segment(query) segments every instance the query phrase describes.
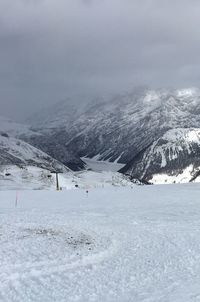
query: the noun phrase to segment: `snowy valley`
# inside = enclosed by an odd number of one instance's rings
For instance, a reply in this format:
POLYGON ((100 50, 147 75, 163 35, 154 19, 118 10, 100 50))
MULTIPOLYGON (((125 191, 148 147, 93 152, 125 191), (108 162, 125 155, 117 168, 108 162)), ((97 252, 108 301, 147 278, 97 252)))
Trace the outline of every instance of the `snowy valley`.
POLYGON ((200 91, 196 88, 177 90, 164 89, 152 90, 145 88, 141 88, 114 97, 91 102, 81 108, 77 108, 65 102, 61 102, 54 106, 40 112, 27 120, 28 126, 7 122, 1 118, 2 131, 16 137, 41 150, 73 171, 82 171, 90 169, 99 172, 103 170, 114 172, 113 168, 121 173, 126 175, 132 179, 138 179, 145 183, 166 183, 198 181, 200 166, 199 156, 200 144, 199 136, 200 122, 200 91))
POLYGON ((85 106, 86 111, 74 113, 74 121, 71 115, 69 121, 64 113, 65 106, 53 116, 42 117, 44 124, 39 122, 40 116, 34 126, 15 123, 4 118, 0 119, 0 259, 1 266, 0 277, 0 301, 5 302, 100 302, 104 301, 109 302, 198 302, 200 295, 199 285, 200 267, 199 263, 200 247, 199 241, 200 231, 200 208, 199 204, 200 186, 200 122, 198 112, 200 104, 200 94, 196 90, 177 92, 152 92, 146 90, 135 94, 122 96, 116 101, 85 106), (59 190, 57 181, 55 172, 58 172, 59 190), (143 185, 152 183, 157 185, 143 185))
POLYGON ((200 80, 200 35, 200 1, 116 0, 0 0, 0 255, 0 302, 200 302, 200 80))

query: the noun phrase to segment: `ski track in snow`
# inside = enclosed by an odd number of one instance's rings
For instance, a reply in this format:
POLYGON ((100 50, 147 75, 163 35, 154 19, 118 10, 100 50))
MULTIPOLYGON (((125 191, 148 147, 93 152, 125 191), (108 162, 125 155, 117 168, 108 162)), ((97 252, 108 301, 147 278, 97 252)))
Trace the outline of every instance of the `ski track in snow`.
POLYGON ((42 191, 23 191, 19 192, 18 208, 14 208, 14 192, 0 192, 0 261, 1 265, 0 276, 0 301, 30 302, 49 301, 70 302, 74 301, 139 302, 195 302, 200 301, 200 207, 199 199, 200 187, 197 183, 186 185, 173 185, 121 188, 92 189, 87 197, 84 190, 60 192, 42 191))

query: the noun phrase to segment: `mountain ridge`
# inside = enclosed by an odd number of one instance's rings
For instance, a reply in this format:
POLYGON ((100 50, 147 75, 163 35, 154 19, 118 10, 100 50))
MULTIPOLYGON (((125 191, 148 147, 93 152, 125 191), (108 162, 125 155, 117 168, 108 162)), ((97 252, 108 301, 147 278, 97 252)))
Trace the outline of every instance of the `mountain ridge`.
MULTIPOLYGON (((144 154, 150 154, 151 149, 159 148, 164 150, 165 140, 172 145, 176 145, 176 141, 166 136, 169 131, 177 131, 184 139, 182 143, 180 136, 176 137, 177 141, 184 146, 184 152, 177 153, 179 158, 179 163, 174 161, 172 156, 170 160, 176 166, 169 166, 169 160, 165 167, 162 161, 162 167, 160 166, 161 152, 158 157, 158 152, 153 154, 161 173, 168 173, 175 174, 182 171, 182 161, 187 164, 195 162, 195 170, 198 154, 186 152, 185 147, 187 145, 185 128, 189 135, 200 130, 200 91, 198 88, 178 89, 160 89, 154 90, 146 88, 141 88, 130 92, 120 94, 109 99, 104 99, 94 104, 90 103, 80 110, 68 111, 68 104, 61 104, 57 111, 51 110, 52 115, 47 115, 47 119, 42 118, 41 122, 37 121, 35 127, 30 127, 31 133, 25 132, 17 137, 42 150, 65 165, 74 170, 81 170, 87 167, 82 158, 88 158, 102 161, 115 162, 125 165, 120 171, 124 173, 130 172, 131 164, 136 170, 134 176, 138 174, 138 178, 149 181, 154 172, 155 164, 151 164, 152 173, 145 173, 149 168, 144 165, 148 163, 144 158, 144 154), (139 173, 139 167, 143 166, 143 171, 139 173), (143 157, 143 165, 139 162, 143 157), (42 125, 46 126, 41 129, 42 125)), ((197 152, 199 152, 199 141, 195 142, 194 136, 192 144, 197 152)))
POLYGON ((16 138, 11 137, 4 133, 0 134, 0 167, 10 165, 22 167, 25 166, 33 166, 42 168, 51 171, 57 170, 59 171, 68 172, 71 170, 47 154, 31 145, 23 141, 16 138))

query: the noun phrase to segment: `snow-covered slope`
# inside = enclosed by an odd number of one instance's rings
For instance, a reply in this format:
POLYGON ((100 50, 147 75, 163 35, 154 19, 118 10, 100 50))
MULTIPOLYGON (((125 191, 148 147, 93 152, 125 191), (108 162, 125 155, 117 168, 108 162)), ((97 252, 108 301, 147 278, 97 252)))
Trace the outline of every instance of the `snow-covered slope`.
POLYGON ((0 192, 0 261, 1 265, 0 274, 0 302, 121 302, 199 302, 200 286, 200 189, 198 184, 185 184, 183 185, 150 186, 129 188, 111 188, 90 190, 88 195, 84 190, 73 190, 60 192, 44 191, 23 191, 18 193, 18 206, 15 208, 16 192, 0 192))
MULTIPOLYGON (((48 190, 56 190, 56 178, 55 174, 51 174, 49 170, 35 166, 30 166, 4 165, 0 167, 0 190, 39 190, 43 189, 48 190)), ((134 187, 134 183, 140 185, 141 183, 134 181, 135 182, 130 181, 129 177, 119 173, 113 172, 108 172, 83 171, 79 172, 67 172, 59 174, 59 187, 63 190, 78 189, 82 189, 89 190, 93 188, 97 188, 118 187, 134 187)))
POLYGON ((146 150, 142 152, 127 165, 122 170, 122 172, 141 179, 144 179, 151 182, 156 183, 188 182, 195 179, 199 173, 200 169, 200 129, 196 129, 192 128, 188 129, 178 128, 167 131, 164 135, 149 146, 146 150))
POLYGON ((84 188, 88 189, 95 188, 102 188, 115 186, 116 187, 134 187, 135 184, 139 185, 143 185, 144 184, 134 179, 131 181, 129 177, 120 173, 116 172, 106 171, 97 172, 93 171, 85 171, 76 172, 75 171, 74 176, 75 174, 74 183, 78 185, 79 188, 84 188))
POLYGON ((56 182, 55 175, 50 173, 52 171, 57 171, 62 172, 59 176, 59 186, 64 189, 69 189, 82 188, 87 189, 100 187, 119 186, 133 186, 133 182, 131 182, 129 178, 119 173, 106 171, 102 172, 89 171, 77 172, 73 172, 68 168, 42 151, 16 138, 10 137, 6 134, 0 134, 0 190, 45 189, 56 189, 56 182))
MULTIPOLYGON (((70 106, 68 102, 63 102, 44 112, 33 118, 32 123, 32 129, 39 131, 40 135, 36 134, 29 134, 20 135, 21 140, 22 139, 73 169, 77 171, 86 167, 80 157, 84 157, 101 161, 108 161, 127 165, 122 171, 130 170, 130 166, 138 163, 138 159, 143 155, 146 149, 153 148, 155 143, 159 140, 159 145, 168 130, 185 128, 190 129, 200 129, 200 89, 194 88, 175 90, 166 89, 154 90, 139 88, 129 93, 125 93, 103 101, 88 104, 85 109, 77 110, 70 106)), ((164 160, 162 163, 162 173, 168 173, 173 174, 177 169, 181 172, 183 168, 187 168, 189 163, 193 164, 196 169, 195 154, 187 152, 179 152, 179 155, 184 153, 184 157, 177 157, 175 169, 173 157, 169 158, 168 164, 164 167, 164 160), (169 164, 173 159, 173 165, 169 164)), ((146 179, 150 179, 145 170, 159 166, 159 164, 151 165, 147 169, 145 159, 142 172, 141 168, 140 176, 146 179)), ((170 144, 175 146, 176 140, 170 140, 170 144)), ((155 163, 158 156, 153 159, 155 163)), ((182 146, 176 145, 176 149, 182 146)), ((153 176, 154 171, 150 172, 153 176)), ((177 141, 181 143, 181 139, 177 141)), ((194 146, 198 145, 194 142, 194 146)))
POLYGON ((8 118, 4 117, 0 117, 0 134, 6 134, 24 141, 32 145, 46 153, 50 156, 61 162, 65 165, 75 170, 79 170, 85 167, 84 163, 75 152, 68 151, 66 147, 61 143, 63 142, 58 141, 56 135, 53 135, 54 123, 56 124, 56 130, 58 126, 61 132, 61 127, 58 125, 66 125, 66 120, 68 120, 65 113, 67 112, 70 119, 74 118, 73 110, 70 111, 69 106, 66 108, 64 108, 64 104, 61 103, 57 108, 58 112, 56 112, 56 107, 51 109, 49 113, 45 112, 47 111, 41 112, 38 118, 36 116, 32 117, 32 123, 35 124, 35 131, 30 125, 16 122, 8 118), (56 119, 52 121, 53 112, 55 113, 56 119), (48 114, 50 115, 48 119, 48 114))
MULTIPOLYGON (((43 115, 41 113, 41 119, 40 124, 38 121, 38 126, 35 130, 29 125, 21 123, 18 123, 8 118, 0 116, 0 134, 6 135, 17 138, 30 144, 41 150, 46 153, 50 156, 65 164, 65 165, 69 165, 71 169, 78 170, 82 169, 86 166, 84 163, 76 153, 69 150, 63 145, 61 141, 57 139, 57 136, 53 134, 54 127, 51 123, 51 119, 47 122, 46 118, 42 119, 43 115), (49 125, 48 126, 46 130, 45 125, 49 125)), ((63 125, 64 125, 63 119, 59 120, 59 114, 57 117, 58 121, 52 121, 58 128, 58 122, 63 125)), ((74 117, 73 114, 68 112, 68 113, 71 118, 74 117)), ((33 119, 37 125, 37 119, 33 119)))
POLYGON ((70 170, 61 163, 60 163, 40 150, 26 143, 21 140, 11 137, 8 136, 4 134, 0 134, 0 166, 9 165, 24 166, 28 166, 28 165, 40 167, 49 170, 54 170, 56 169, 61 170, 66 172, 70 170))
POLYGON ((65 144, 65 141, 63 141, 62 136, 65 136, 65 131, 60 130, 58 136, 57 133, 43 133, 40 135, 30 135, 32 136, 26 135, 20 136, 21 139, 25 141, 46 153, 57 160, 61 162, 68 167, 73 170, 76 171, 84 169, 87 165, 82 161, 77 153, 77 150, 75 151, 70 150, 65 144))
POLYGON ((195 90, 168 91, 164 90, 154 91, 149 90, 135 91, 133 93, 121 95, 107 102, 101 103, 92 107, 78 118, 74 122, 66 135, 60 136, 60 140, 65 140, 66 146, 69 150, 78 151, 81 156, 93 157, 98 156, 98 160, 104 160, 117 161, 121 163, 126 163, 160 137, 169 129, 178 128, 183 128, 200 127, 200 91, 195 90))
POLYGON ((136 89, 130 93, 125 93, 104 101, 97 103, 88 105, 86 110, 78 116, 76 114, 73 120, 68 123, 62 119, 63 127, 61 131, 60 127, 54 128, 54 135, 59 143, 65 146, 69 152, 82 156, 92 158, 94 157, 100 160, 108 160, 126 164, 135 156, 146 148, 165 133, 167 130, 177 128, 200 128, 200 90, 193 88, 189 89, 177 90, 160 90, 136 89))
MULTIPOLYGON (((29 190, 54 189, 55 191, 56 186, 56 182, 55 175, 50 173, 50 171, 46 170, 46 169, 35 166, 25 166, 21 167, 14 165, 6 165, 4 166, 0 166, 0 190, 29 190)), ((68 177, 72 177, 70 171, 67 175, 70 174, 68 177)))

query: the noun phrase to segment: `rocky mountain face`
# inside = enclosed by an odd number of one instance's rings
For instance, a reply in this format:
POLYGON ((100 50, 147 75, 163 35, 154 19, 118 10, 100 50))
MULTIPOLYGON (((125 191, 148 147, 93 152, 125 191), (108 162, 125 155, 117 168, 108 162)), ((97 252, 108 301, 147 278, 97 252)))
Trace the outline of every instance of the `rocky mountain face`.
POLYGON ((86 165, 80 158, 76 149, 75 153, 73 150, 66 148, 66 142, 64 138, 66 137, 66 129, 69 129, 72 123, 76 118, 78 114, 79 110, 77 107, 72 105, 68 103, 68 100, 59 102, 55 105, 45 108, 39 112, 34 113, 33 115, 28 118, 26 122, 29 123, 29 132, 24 132, 18 133, 17 137, 41 150, 57 160, 61 162, 72 170, 76 171, 84 169, 86 165))
POLYGON ((141 152, 121 170, 121 172, 130 175, 134 178, 145 180, 154 183, 186 182, 193 181, 199 176, 200 166, 200 129, 184 128, 178 128, 176 129, 168 130, 165 134, 155 141, 147 148, 141 152))
POLYGON ((149 146, 169 129, 180 128, 196 128, 200 127, 200 92, 194 88, 189 90, 175 91, 158 90, 160 91, 143 90, 135 91, 132 93, 118 96, 107 102, 99 103, 98 105, 92 106, 86 111, 79 115, 66 129, 56 130, 56 136, 61 143, 65 145, 67 150, 76 153, 80 156, 95 157, 101 160, 117 161, 121 163, 127 163, 149 146))
MULTIPOLYGON (((78 151, 74 152, 66 147, 64 142, 63 141, 62 136, 62 132, 60 129, 59 134, 55 133, 56 134, 50 133, 52 134, 46 133, 47 134, 41 133, 40 137, 37 135, 33 135, 29 136, 25 135, 20 136, 21 139, 25 141, 46 153, 60 162, 62 162, 64 165, 73 170, 76 171, 84 169, 86 165, 85 164, 80 158, 77 153, 77 152, 78 151)), ((65 136, 65 132, 64 130, 64 134, 65 136)))
POLYGON ((38 149, 26 143, 21 140, 11 137, 4 133, 0 133, 0 166, 16 166, 20 167, 29 166, 33 166, 41 168, 52 171, 56 170, 64 172, 69 172, 70 170, 61 163, 51 157, 45 153, 38 149))
POLYGON ((199 141, 197 139, 200 127, 200 90, 193 88, 192 89, 172 90, 159 90, 137 89, 130 93, 125 93, 114 97, 110 99, 89 104, 80 110, 63 103, 56 105, 51 109, 33 117, 30 121, 32 125, 28 130, 32 132, 23 132, 17 136, 75 170, 85 169, 85 165, 79 157, 86 157, 101 160, 125 164, 125 167, 120 171, 126 174, 130 174, 134 178, 139 178, 145 181, 149 181, 156 182, 155 175, 168 175, 169 177, 180 175, 188 168, 190 171, 188 181, 196 177, 198 170, 199 141))
MULTIPOLYGON (((86 110, 79 114, 75 114, 74 119, 69 122, 62 122, 62 128, 60 123, 54 123, 54 132, 50 131, 50 135, 47 140, 47 146, 49 141, 55 142, 64 148, 52 148, 53 155, 57 159, 57 150, 63 150, 63 155, 66 151, 76 157, 86 157, 127 164, 121 171, 124 173, 130 173, 133 177, 141 178, 146 181, 151 179, 153 173, 178 173, 191 162, 196 166, 198 166, 197 143, 191 144, 194 151, 190 153, 181 151, 185 142, 185 127, 189 131, 194 131, 200 127, 200 90, 193 88, 192 89, 174 90, 160 90, 138 89, 130 93, 126 93, 115 97, 110 100, 100 102, 94 105, 87 106, 86 110), (178 141, 170 140, 168 136, 167 142, 173 149, 176 143, 176 148, 177 156, 176 161, 166 155, 166 166, 161 161, 161 153, 150 151, 163 148, 169 152, 164 143, 168 134, 170 129, 177 129, 177 133, 178 141), (152 159, 149 163, 149 158, 147 154, 151 154, 152 159), (183 140, 179 139, 183 136, 183 140)), ((41 143, 37 144, 38 137, 35 137, 35 143, 39 148, 41 143)), ((70 161, 67 159, 66 164, 70 161)))

